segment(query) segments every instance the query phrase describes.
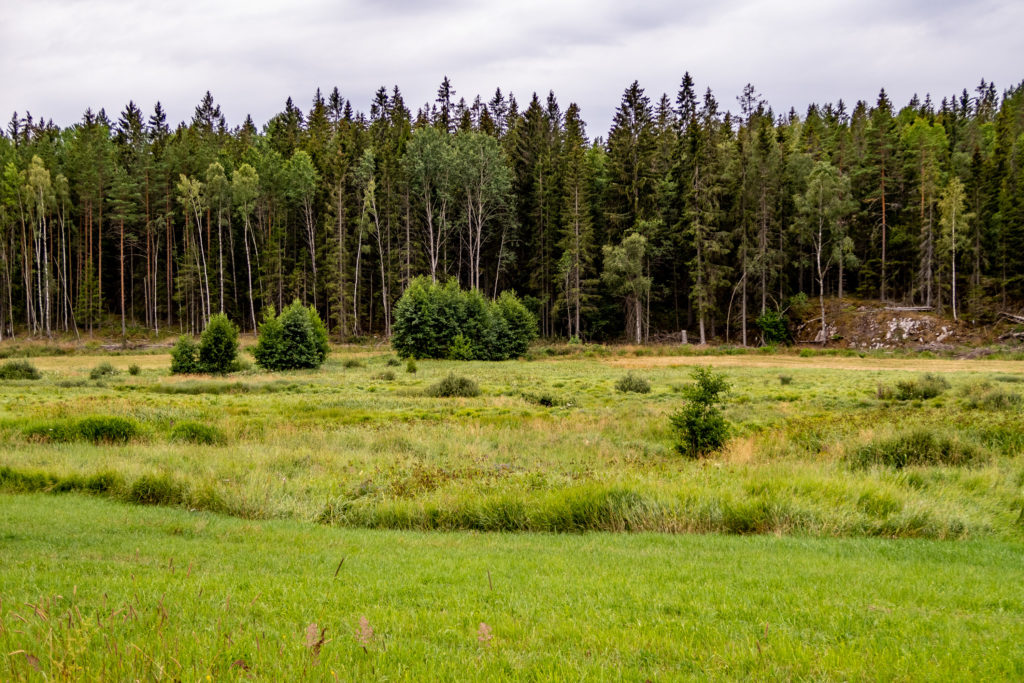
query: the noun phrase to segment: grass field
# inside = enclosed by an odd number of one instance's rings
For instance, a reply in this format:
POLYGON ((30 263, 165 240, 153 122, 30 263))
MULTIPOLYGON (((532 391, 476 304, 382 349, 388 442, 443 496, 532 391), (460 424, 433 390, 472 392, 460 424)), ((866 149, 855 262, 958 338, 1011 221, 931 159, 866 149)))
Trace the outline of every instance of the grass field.
POLYGON ((414 374, 387 352, 359 349, 337 352, 322 370, 274 375, 251 370, 223 378, 169 376, 167 355, 67 356, 33 358, 43 379, 0 382, 0 490, 84 491, 129 501, 168 504, 254 519, 287 518, 354 527, 550 531, 609 530, 689 532, 798 533, 815 535, 956 538, 975 536, 1020 537, 1024 495, 1023 362, 746 355, 735 356, 538 355, 538 360, 495 363, 420 361, 414 374), (734 434, 723 453, 699 462, 678 456, 668 418, 683 402, 677 389, 689 382, 689 363, 715 364, 733 384, 724 409, 734 434), (906 400, 879 397, 879 388, 918 380, 924 370, 939 371, 948 384, 935 398, 906 400), (126 418, 133 433, 117 444, 72 433, 82 417, 126 418), (863 455, 916 447, 922 433, 935 440, 921 461, 904 467, 862 466, 863 455), (432 398, 425 389, 453 371, 477 380, 483 393, 476 398, 432 398), (629 370, 651 382, 649 394, 618 393, 613 385, 629 370), (93 367, 108 361, 117 372, 90 380, 93 367))
POLYGON ((1024 596, 1018 583, 1024 545, 1002 540, 940 541, 658 534, 498 534, 339 530, 293 521, 255 522, 181 510, 134 507, 75 495, 59 496, 0 495, 0 679, 270 680, 676 680, 680 679, 1019 680, 1024 676, 1024 596))
POLYGON ((530 360, 499 363, 418 362, 414 374, 384 349, 340 348, 320 371, 270 374, 250 369, 223 378, 169 376, 166 353, 66 354, 30 358, 42 377, 0 382, 0 679, 274 680, 577 679, 1021 679, 1024 674, 1024 594, 1018 582, 1024 549, 1024 362, 845 355, 707 354, 565 347, 535 350, 530 360), (669 421, 695 363, 716 366, 732 385, 723 407, 733 431, 724 450, 700 461, 678 455, 669 421), (479 383, 479 397, 432 398, 427 389, 454 371, 479 383), (629 371, 651 382, 650 393, 620 393, 614 386, 629 371))

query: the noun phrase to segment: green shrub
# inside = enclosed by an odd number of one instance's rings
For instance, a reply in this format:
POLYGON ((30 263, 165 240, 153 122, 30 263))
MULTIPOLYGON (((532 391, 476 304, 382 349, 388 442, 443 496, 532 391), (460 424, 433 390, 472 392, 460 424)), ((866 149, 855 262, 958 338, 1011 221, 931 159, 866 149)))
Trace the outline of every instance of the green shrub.
POLYGON ((452 360, 473 360, 477 355, 469 338, 459 332, 454 338, 448 348, 447 357, 452 360))
POLYGON ((139 365, 134 363, 129 366, 128 371, 130 375, 134 376, 138 376, 142 370, 139 365))
POLYGON ((227 441, 226 435, 218 428, 208 425, 192 421, 185 421, 175 424, 170 433, 171 440, 202 445, 224 445, 227 441))
POLYGON ((413 281, 396 304, 394 313, 395 321, 392 331, 392 346, 402 358, 450 358, 462 360, 503 360, 523 355, 537 334, 536 318, 512 292, 505 292, 495 301, 489 301, 478 291, 463 291, 453 279, 443 285, 421 276, 413 281))
POLYGON ((264 369, 274 371, 298 369, 314 369, 321 366, 329 354, 329 348, 327 331, 314 307, 304 307, 296 300, 275 317, 272 306, 264 312, 264 319, 259 330, 259 339, 252 352, 257 364, 264 369))
POLYGON ((389 367, 397 367, 401 365, 401 361, 397 358, 393 356, 388 356, 385 361, 385 364, 389 367))
POLYGON ((689 457, 702 457, 722 448, 728 436, 729 425, 716 405, 721 402, 720 395, 728 390, 729 386, 724 376, 709 367, 695 366, 691 373, 695 383, 681 389, 686 401, 681 411, 670 417, 671 425, 678 434, 680 439, 676 446, 680 453, 689 457))
POLYGON ((901 401, 916 400, 924 400, 937 397, 950 387, 946 379, 938 375, 929 373, 915 379, 898 381, 895 386, 879 385, 877 392, 878 398, 887 400, 892 399, 901 401))
POLYGON ((81 439, 95 443, 125 443, 139 434, 139 429, 137 424, 130 419, 113 416, 94 416, 83 418, 77 422, 76 429, 81 439))
POLYGON ((201 336, 198 348, 198 366, 202 372, 217 374, 226 374, 232 370, 238 351, 238 328, 221 312, 211 317, 201 336))
POLYGON ((793 377, 789 375, 779 375, 780 385, 789 385, 793 382, 793 377))
POLYGON ((232 363, 229 371, 233 373, 236 372, 250 372, 253 368, 253 364, 244 358, 236 358, 232 363))
POLYGON ((529 346, 538 336, 538 329, 536 317, 526 307, 514 292, 506 290, 496 300, 495 305, 502 318, 508 326, 508 340, 507 357, 512 358, 521 357, 527 353, 529 346))
POLYGON ((450 374, 437 383, 427 388, 426 395, 434 397, 475 397, 480 394, 480 390, 476 382, 466 377, 450 374))
POLYGON ((394 381, 396 378, 394 371, 388 370, 380 373, 376 375, 376 379, 384 381, 394 381))
POLYGON ((39 371, 32 364, 25 360, 18 360, 16 361, 9 361, 0 366, 0 380, 37 380, 41 378, 39 371))
POLYGON ((406 365, 406 372, 411 374, 415 374, 418 368, 416 362, 413 358, 408 358, 406 365))
POLYGON ((350 358, 345 360, 342 364, 344 368, 349 369, 356 368, 360 368, 364 367, 364 363, 358 359, 350 358))
POLYGON ((650 383, 645 379, 630 372, 618 380, 615 384, 615 389, 620 392, 625 393, 640 393, 645 394, 651 391, 650 383))
POLYGON ((199 372, 198 353, 198 348, 192 338, 182 334, 172 349, 171 354, 171 372, 174 374, 193 374, 199 372))
POLYGON ((977 448, 972 445, 942 434, 937 434, 922 428, 898 434, 894 437, 879 439, 861 447, 854 454, 852 459, 855 465, 862 467, 877 465, 899 468, 916 465, 966 465, 978 459, 980 454, 977 448))
POLYGON ((801 321, 807 318, 814 309, 813 304, 805 292, 800 292, 788 298, 786 309, 789 314, 797 321, 801 321))
POLYGON ((115 375, 119 372, 108 362, 103 362, 91 369, 89 379, 96 380, 106 377, 115 375))
POLYGON ((782 314, 776 311, 769 310, 755 320, 755 324, 761 332, 763 344, 767 345, 788 343, 791 339, 786 320, 782 314))

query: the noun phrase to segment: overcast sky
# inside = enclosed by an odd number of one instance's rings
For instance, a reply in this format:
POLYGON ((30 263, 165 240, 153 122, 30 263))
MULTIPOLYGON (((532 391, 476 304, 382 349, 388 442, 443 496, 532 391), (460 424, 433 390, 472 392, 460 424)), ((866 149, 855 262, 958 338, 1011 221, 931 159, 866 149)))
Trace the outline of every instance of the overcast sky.
POLYGON ((874 100, 883 85, 899 107, 915 93, 931 93, 936 101, 986 78, 1002 89, 1024 79, 1024 3, 1019 0, 859 0, 841 3, 824 0, 632 0, 499 0, 337 0, 170 0, 29 0, 5 3, 0 13, 0 115, 28 110, 63 125, 78 121, 86 108, 105 108, 113 119, 131 98, 148 114, 160 99, 173 122, 187 120, 208 88, 232 126, 251 113, 259 126, 280 109, 289 95, 305 112, 317 86, 327 93, 335 86, 364 112, 377 87, 398 85, 412 111, 434 98, 443 75, 449 75, 458 96, 490 98, 498 85, 525 105, 532 92, 554 90, 563 108, 575 100, 581 107, 591 135, 605 135, 624 88, 637 79, 654 101, 665 91, 674 96, 684 71, 690 70, 700 90, 710 86, 724 108, 736 109, 736 97, 749 81, 778 113, 795 106, 802 113, 810 102, 874 100))

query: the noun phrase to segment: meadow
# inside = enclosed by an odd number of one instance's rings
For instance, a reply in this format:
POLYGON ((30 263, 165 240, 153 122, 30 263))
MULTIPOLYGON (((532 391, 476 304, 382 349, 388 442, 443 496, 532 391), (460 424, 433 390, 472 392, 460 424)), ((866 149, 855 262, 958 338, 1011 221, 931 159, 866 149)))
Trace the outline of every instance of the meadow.
POLYGON ((0 488, 10 491, 81 491, 133 502, 173 505, 252 519, 286 518, 342 526, 428 530, 800 533, 813 535, 954 538, 977 536, 1017 537, 1022 529, 1024 366, 1016 361, 745 355, 714 356, 624 355, 541 348, 532 359, 499 363, 420 360, 413 373, 389 352, 344 348, 320 370, 271 374, 252 369, 224 377, 169 375, 166 355, 34 357, 42 379, 0 381, 0 488), (695 363, 714 365, 732 384, 723 407, 733 435, 723 452, 700 461, 679 456, 669 422, 695 363), (479 397, 433 398, 428 388, 454 372, 479 385, 479 397), (932 375, 945 383, 933 397, 885 395, 902 383, 913 385, 932 375), (616 391, 616 383, 629 372, 651 384, 649 394, 616 391), (887 457, 912 457, 894 467, 887 457))
POLYGON ((80 352, 29 357, 39 379, 0 379, 0 679, 199 679, 421 680, 429 678, 600 679, 1019 679, 1023 676, 1024 596, 1017 580, 1024 552, 1024 364, 1014 360, 962 360, 881 354, 701 353, 681 348, 534 347, 528 359, 497 363, 418 360, 414 372, 385 348, 345 347, 320 370, 271 374, 250 368, 225 377, 169 375, 167 354, 80 352), (669 422, 696 363, 714 366, 732 385, 722 407, 733 431, 725 449, 703 460, 680 456, 669 422), (429 388, 454 373, 477 382, 479 396, 433 397, 429 388), (620 392, 616 385, 629 373, 651 385, 648 393, 620 392))

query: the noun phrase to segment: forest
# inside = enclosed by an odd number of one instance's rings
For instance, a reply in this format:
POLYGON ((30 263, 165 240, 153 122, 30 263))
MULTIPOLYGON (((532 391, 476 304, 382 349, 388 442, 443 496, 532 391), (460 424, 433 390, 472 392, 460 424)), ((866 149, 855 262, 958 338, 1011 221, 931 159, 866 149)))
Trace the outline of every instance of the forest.
POLYGON ((326 97, 318 90, 305 113, 291 100, 260 129, 250 117, 233 129, 208 91, 189 122, 172 127, 159 101, 148 115, 131 101, 118 116, 87 109, 79 123, 63 128, 33 115, 14 113, 0 139, 0 336, 109 333, 123 336, 201 330, 212 314, 224 311, 245 330, 255 330, 265 308, 281 309, 295 299, 315 307, 338 339, 390 336, 394 305, 413 278, 452 279, 491 298, 513 289, 536 314, 543 337, 644 342, 663 333, 690 330, 691 340, 757 344, 757 317, 786 310, 792 297, 855 296, 917 306, 980 323, 1024 302, 1024 81, 999 94, 993 82, 935 101, 915 96, 899 110, 883 89, 875 102, 829 103, 778 113, 748 84, 730 110, 685 74, 677 94, 652 98, 636 81, 625 89, 607 137, 589 135, 579 106, 534 94, 524 106, 498 89, 490 100, 460 98, 446 76, 432 101, 412 112, 398 88, 379 88, 367 113, 360 112, 335 88, 326 97))

